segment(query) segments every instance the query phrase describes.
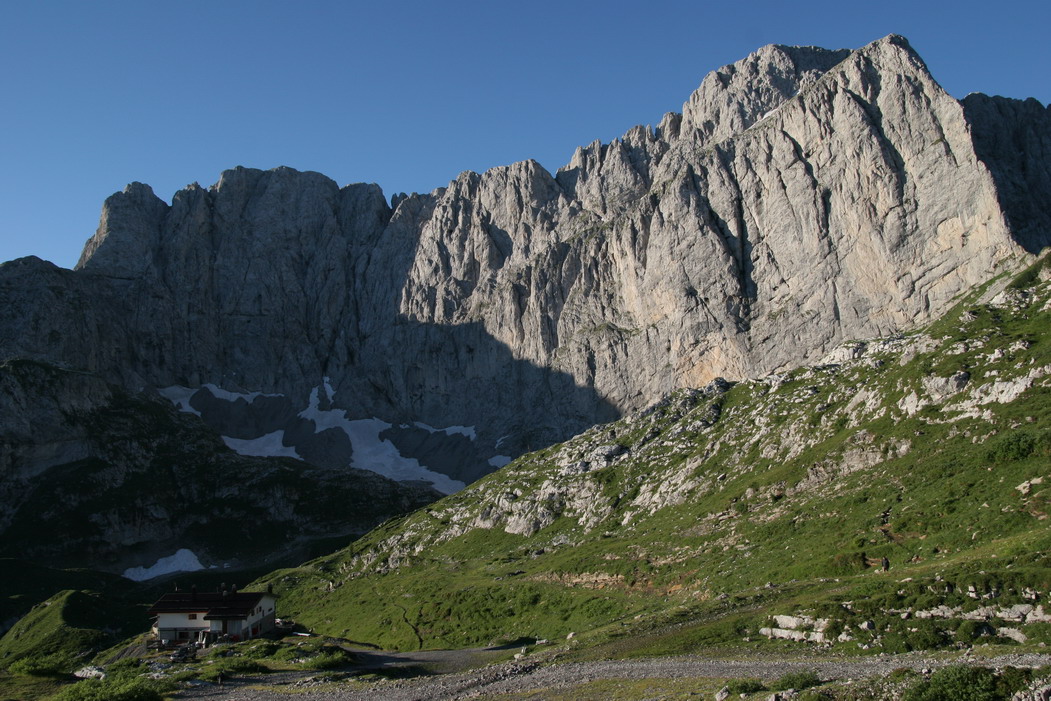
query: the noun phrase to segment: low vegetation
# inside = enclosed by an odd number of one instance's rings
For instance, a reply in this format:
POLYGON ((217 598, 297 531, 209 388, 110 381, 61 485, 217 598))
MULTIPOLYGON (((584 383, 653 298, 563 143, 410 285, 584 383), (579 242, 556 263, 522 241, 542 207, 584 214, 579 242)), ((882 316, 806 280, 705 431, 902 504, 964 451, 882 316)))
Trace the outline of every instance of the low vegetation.
POLYGON ((1032 677, 1030 670, 1007 668, 998 672, 982 666, 957 665, 944 668, 933 673, 929 679, 922 680, 909 688, 903 696, 903 701, 941 701, 945 699, 959 699, 963 701, 997 701, 1001 699, 1009 699, 1016 692, 1024 689, 1032 677))

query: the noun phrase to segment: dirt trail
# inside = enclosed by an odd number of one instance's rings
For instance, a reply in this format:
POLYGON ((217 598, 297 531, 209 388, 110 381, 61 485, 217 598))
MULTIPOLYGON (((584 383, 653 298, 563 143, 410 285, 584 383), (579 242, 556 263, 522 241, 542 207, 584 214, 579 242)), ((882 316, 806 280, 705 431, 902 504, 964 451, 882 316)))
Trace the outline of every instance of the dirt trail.
MULTIPOLYGON (((973 659, 967 656, 933 656, 928 653, 911 653, 904 655, 843 659, 817 657, 810 659, 771 657, 747 660, 725 660, 691 656, 573 663, 542 666, 526 662, 505 663, 464 672, 423 676, 408 680, 375 683, 367 685, 330 683, 311 687, 313 683, 305 680, 317 674, 273 675, 238 680, 221 690, 211 685, 184 692, 176 697, 181 699, 202 698, 235 701, 261 700, 332 701, 369 701, 379 698, 389 701, 443 701, 547 689, 567 689, 586 682, 604 679, 738 678, 756 677, 769 681, 790 672, 813 670, 826 681, 884 676, 897 668, 928 669, 964 662, 994 667, 1012 666, 1027 667, 1051 665, 1051 654, 1025 654, 973 659), (295 684, 295 695, 270 686, 295 684)), ((395 665, 463 664, 465 660, 486 650, 405 653, 375 653, 395 665)))

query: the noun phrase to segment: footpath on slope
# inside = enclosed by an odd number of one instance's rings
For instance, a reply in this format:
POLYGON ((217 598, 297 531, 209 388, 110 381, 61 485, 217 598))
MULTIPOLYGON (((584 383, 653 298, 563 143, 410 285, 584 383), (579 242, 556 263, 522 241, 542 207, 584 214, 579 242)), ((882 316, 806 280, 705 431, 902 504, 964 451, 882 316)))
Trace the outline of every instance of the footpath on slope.
MULTIPOLYGON (((760 660, 729 660, 690 656, 566 663, 542 666, 528 662, 504 663, 466 672, 371 684, 367 686, 327 683, 311 688, 305 674, 280 674, 231 680, 223 689, 211 685, 185 691, 173 697, 179 699, 205 698, 228 701, 295 699, 299 701, 366 701, 382 697, 386 701, 440 701, 544 690, 565 690, 591 681, 690 678, 758 678, 769 681, 791 672, 812 670, 825 681, 882 677, 899 668, 909 668, 917 671, 962 663, 994 667, 1035 667, 1051 665, 1051 654, 1016 654, 985 658, 962 655, 950 656, 919 652, 908 654, 849 659, 782 657, 773 656, 760 660)), ((411 661, 425 661, 427 653, 415 653, 411 661)))

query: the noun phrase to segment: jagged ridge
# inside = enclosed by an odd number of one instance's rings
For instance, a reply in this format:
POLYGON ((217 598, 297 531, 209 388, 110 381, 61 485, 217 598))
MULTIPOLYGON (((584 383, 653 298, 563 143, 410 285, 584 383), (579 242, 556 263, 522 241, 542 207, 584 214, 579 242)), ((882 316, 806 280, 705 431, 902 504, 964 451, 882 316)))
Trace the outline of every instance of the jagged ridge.
POLYGON ((1047 120, 1032 122, 1028 111, 1005 109, 1001 119, 978 118, 978 100, 960 103, 945 94, 904 39, 892 35, 853 52, 773 46, 709 75, 678 114, 667 115, 656 130, 638 127, 613 143, 582 148, 554 177, 532 161, 461 176, 445 189, 396 199, 392 211, 375 185, 337 185, 315 172, 230 170, 209 190, 194 186, 177 193, 170 208, 137 183, 107 201, 99 231, 87 245, 76 275, 24 261, 3 273, 15 303, 0 321, 7 332, 0 354, 39 357, 99 372, 112 381, 151 386, 217 384, 223 387, 281 392, 302 400, 327 375, 355 415, 477 426, 490 456, 498 439, 513 454, 646 405, 673 388, 703 384, 715 376, 749 377, 815 360, 844 338, 873 336, 924 322, 1007 257, 1046 242, 1046 232, 1026 205, 1049 190, 1045 170, 1011 180, 1015 156, 998 147, 997 133, 1027 134, 1027 162, 1038 163, 1049 148, 1047 120))

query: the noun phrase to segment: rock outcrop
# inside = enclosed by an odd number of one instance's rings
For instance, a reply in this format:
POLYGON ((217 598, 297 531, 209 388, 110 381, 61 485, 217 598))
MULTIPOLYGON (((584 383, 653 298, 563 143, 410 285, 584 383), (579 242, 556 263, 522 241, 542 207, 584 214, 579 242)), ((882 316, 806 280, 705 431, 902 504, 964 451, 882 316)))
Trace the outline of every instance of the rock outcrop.
MULTIPOLYGON (((637 127, 610 144, 589 144, 553 176, 532 160, 460 177, 429 194, 386 199, 376 185, 338 185, 317 173, 234 169, 208 190, 192 184, 166 204, 138 183, 106 200, 100 225, 74 272, 28 258, 0 266, 0 357, 28 357, 87 371, 126 387, 203 386, 283 394, 294 409, 307 408, 312 391, 331 381, 333 403, 354 418, 379 417, 394 425, 475 426, 477 435, 457 479, 479 474, 497 457, 536 448, 642 406, 677 388, 704 385, 717 375, 743 379, 815 361, 846 339, 880 336, 929 321, 960 292, 989 277, 1003 261, 1048 243, 1047 213, 1034 204, 1051 195, 1046 155, 1051 132, 1047 111, 1039 104, 973 96, 961 103, 945 93, 903 38, 892 35, 855 51, 771 46, 707 76, 679 114, 666 114, 657 128, 637 127)), ((321 448, 317 461, 335 459, 321 448)))

